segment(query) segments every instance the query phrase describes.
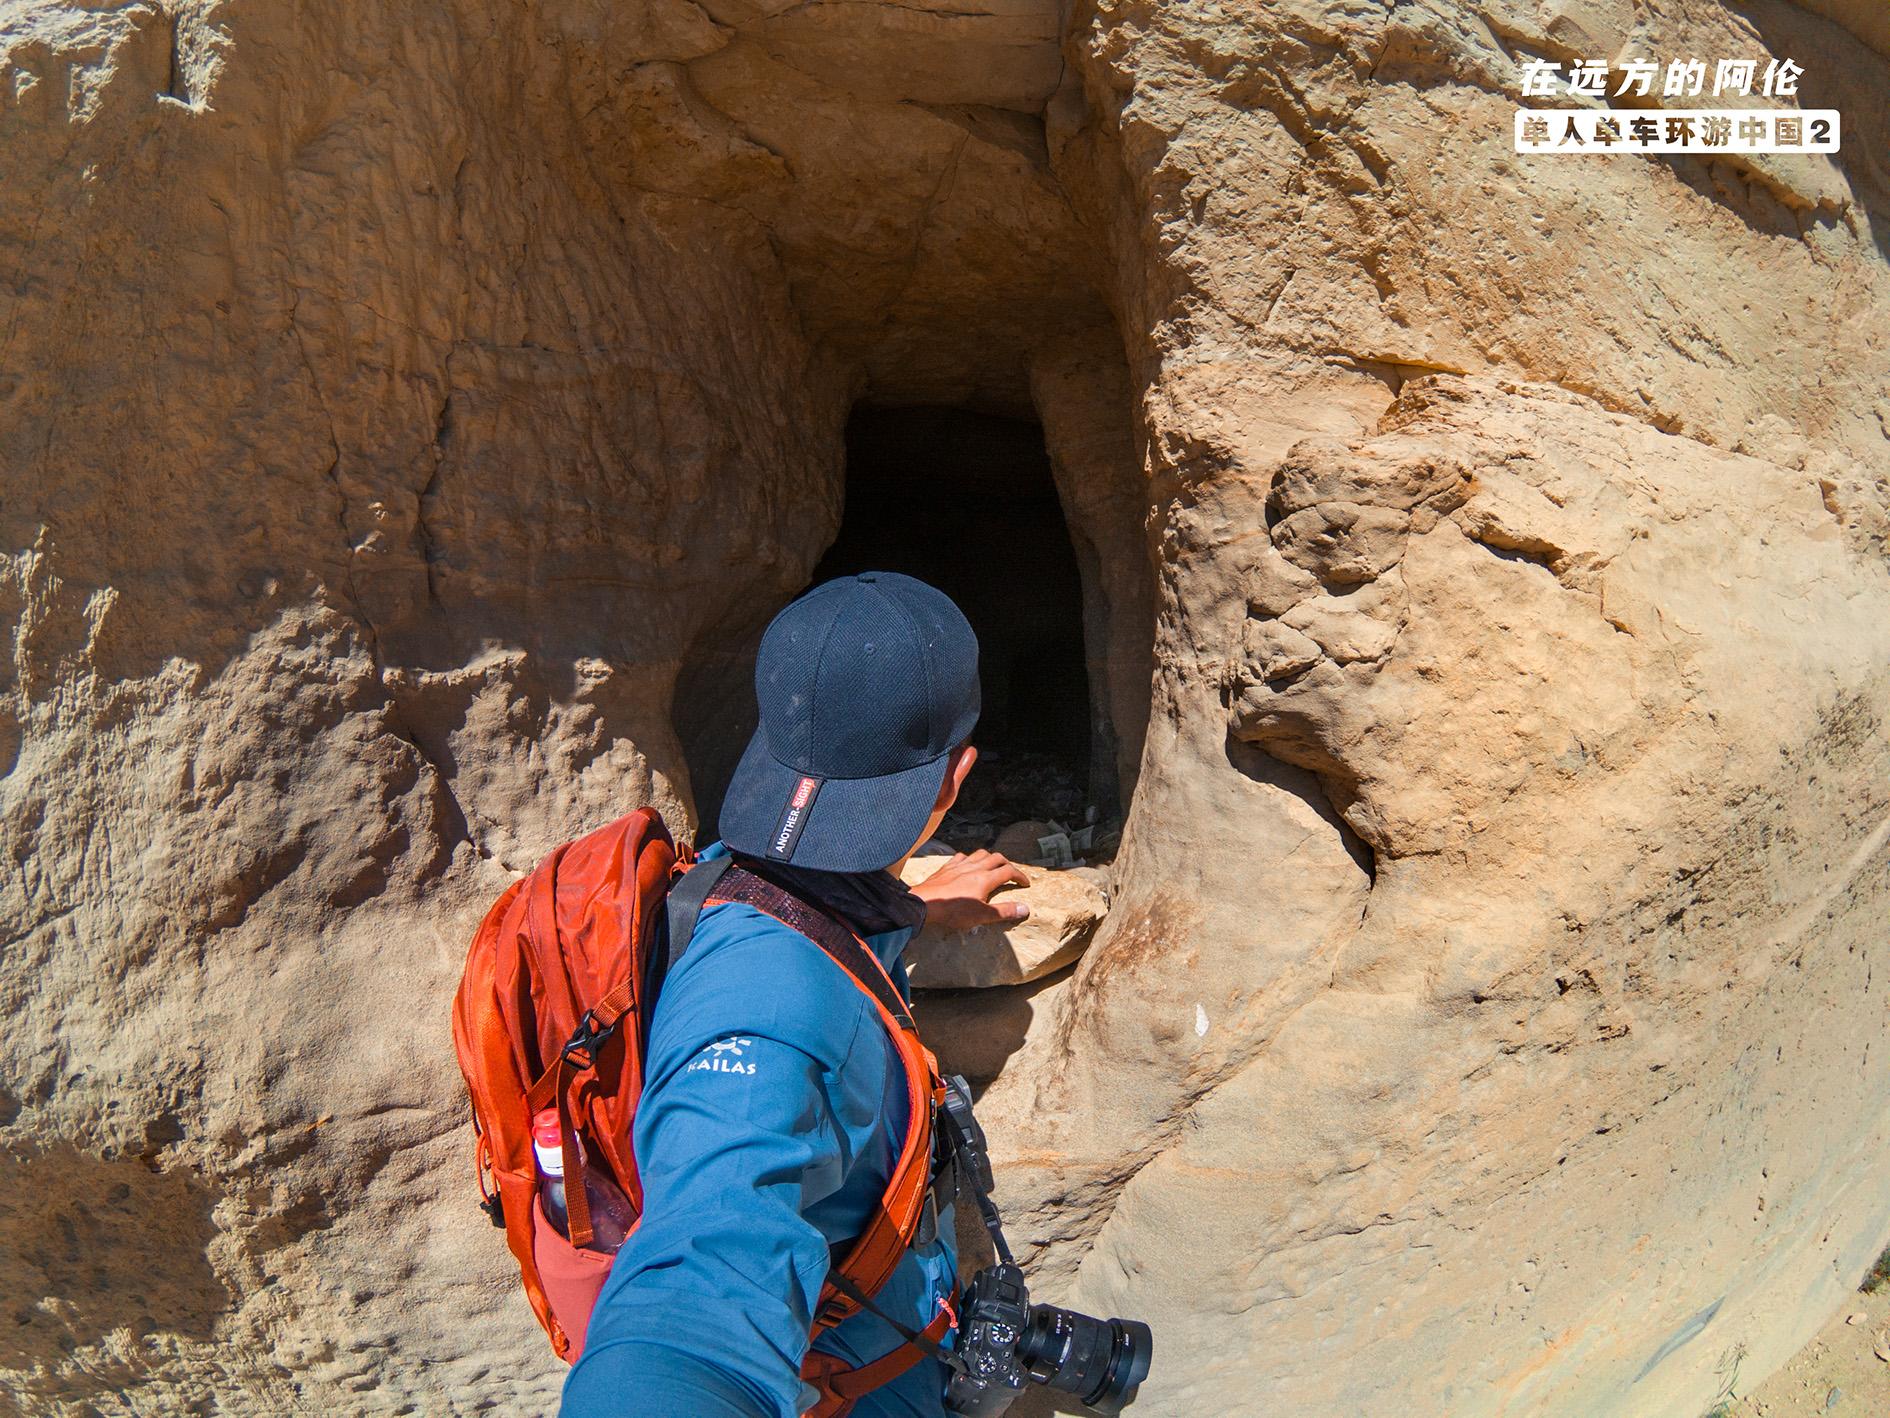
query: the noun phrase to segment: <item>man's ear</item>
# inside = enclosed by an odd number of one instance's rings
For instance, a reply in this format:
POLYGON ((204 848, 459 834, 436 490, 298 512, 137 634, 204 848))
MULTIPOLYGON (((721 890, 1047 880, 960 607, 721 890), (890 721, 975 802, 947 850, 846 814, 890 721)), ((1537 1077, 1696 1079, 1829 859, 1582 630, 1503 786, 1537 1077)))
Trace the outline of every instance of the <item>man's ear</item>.
POLYGON ((975 747, 968 743, 953 750, 935 805, 935 811, 949 808, 956 798, 978 755, 975 747))

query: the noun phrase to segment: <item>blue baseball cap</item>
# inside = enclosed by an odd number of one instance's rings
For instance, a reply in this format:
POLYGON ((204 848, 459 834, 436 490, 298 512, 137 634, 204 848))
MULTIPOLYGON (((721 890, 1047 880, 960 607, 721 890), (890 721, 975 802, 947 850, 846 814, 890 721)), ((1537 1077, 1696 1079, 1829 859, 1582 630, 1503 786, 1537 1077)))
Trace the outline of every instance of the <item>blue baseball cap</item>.
POLYGON ((754 857, 825 871, 854 872, 883 869, 907 854, 927 822, 945 776, 950 752, 969 737, 980 711, 977 640, 970 626, 949 596, 921 581, 895 572, 867 572, 822 583, 776 615, 762 637, 755 669, 760 723, 735 772, 720 812, 720 836, 730 849, 754 857))

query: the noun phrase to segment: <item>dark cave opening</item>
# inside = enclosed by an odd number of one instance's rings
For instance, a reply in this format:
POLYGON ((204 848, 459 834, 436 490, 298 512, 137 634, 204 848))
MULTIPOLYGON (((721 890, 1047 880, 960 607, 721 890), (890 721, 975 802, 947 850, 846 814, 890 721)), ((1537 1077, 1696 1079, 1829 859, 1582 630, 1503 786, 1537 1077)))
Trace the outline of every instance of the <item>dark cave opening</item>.
MULTIPOLYGON (((843 519, 838 535, 815 569, 813 582, 867 570, 904 572, 938 586, 960 606, 979 638, 983 707, 975 739, 981 758, 941 836, 955 848, 989 845, 1007 825, 1020 821, 1052 823, 1076 833, 1113 810, 1113 803, 1091 803, 1092 711, 1084 635, 1082 575, 1039 423, 952 407, 860 407, 847 423, 843 519)), ((1102 851, 1094 830, 1075 848, 1075 856, 1102 851)))

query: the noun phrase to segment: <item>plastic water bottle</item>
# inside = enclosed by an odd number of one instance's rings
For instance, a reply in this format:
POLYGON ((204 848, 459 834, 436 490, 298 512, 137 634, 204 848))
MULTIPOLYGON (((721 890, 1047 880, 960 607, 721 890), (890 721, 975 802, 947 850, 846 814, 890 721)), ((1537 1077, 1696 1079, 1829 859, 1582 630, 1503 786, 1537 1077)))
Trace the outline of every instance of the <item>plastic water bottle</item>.
MULTIPOLYGON (((570 1236, 562 1148, 562 1131, 557 1110, 549 1107, 534 1116, 532 1134, 539 1179, 540 1200, 547 1219, 561 1235, 570 1236)), ((584 1172, 593 1233, 588 1249, 606 1254, 615 1254, 632 1228, 636 1219, 628 1198, 603 1168, 586 1165, 584 1172)), ((581 1135, 574 1139, 579 1158, 587 1160, 581 1135)))

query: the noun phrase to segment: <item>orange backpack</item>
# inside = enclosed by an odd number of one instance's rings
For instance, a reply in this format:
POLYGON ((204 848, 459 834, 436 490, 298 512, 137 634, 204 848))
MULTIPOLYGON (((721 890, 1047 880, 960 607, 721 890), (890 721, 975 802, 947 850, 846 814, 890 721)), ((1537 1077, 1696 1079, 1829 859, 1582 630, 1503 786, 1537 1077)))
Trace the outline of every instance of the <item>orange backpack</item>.
MULTIPOLYGON (((935 1061, 920 1041, 906 1005, 872 951, 843 925, 723 858, 693 866, 653 811, 646 807, 556 850, 500 896, 475 933, 453 1009, 454 1048, 472 1100, 476 1174, 486 1212, 518 1261, 526 1294, 557 1355, 574 1363, 613 1256, 585 1248, 592 1237, 583 1168, 604 1165, 639 1212, 642 1198, 631 1140, 650 1017, 668 965, 685 950, 699 909, 731 900, 758 908, 811 939, 872 1002, 902 1061, 909 1107, 906 1135, 881 1204, 864 1234, 845 1247, 820 1296, 809 1339, 854 1314, 889 1278, 919 1229, 931 1170, 934 1109, 944 1096, 935 1061), (550 1224, 540 1207, 530 1119, 543 1108, 556 1107, 562 1124, 569 1239, 550 1224), (573 1144, 583 1134, 584 1158, 573 1144)), ((953 1318, 945 1305, 927 1329, 890 1354, 857 1370, 810 1348, 802 1377, 823 1392, 815 1418, 839 1418, 859 1395, 897 1376, 935 1347, 953 1318)))

